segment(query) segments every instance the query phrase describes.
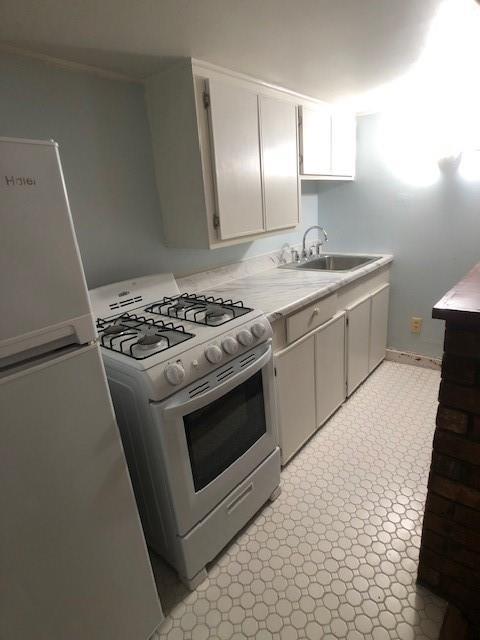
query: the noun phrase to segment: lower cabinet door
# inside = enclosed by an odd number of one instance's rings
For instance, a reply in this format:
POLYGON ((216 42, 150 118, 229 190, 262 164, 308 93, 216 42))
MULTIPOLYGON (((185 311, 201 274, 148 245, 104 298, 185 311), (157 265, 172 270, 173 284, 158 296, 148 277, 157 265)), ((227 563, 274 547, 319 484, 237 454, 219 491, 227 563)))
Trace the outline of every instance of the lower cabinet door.
POLYGON ((315 336, 311 334, 305 338, 299 340, 279 353, 275 357, 277 415, 278 419, 279 437, 282 459, 284 465, 314 432, 316 428, 315 373, 314 353, 315 349, 315 336))
POLYGON ((369 363, 369 373, 385 358, 387 336, 388 315, 389 297, 389 285, 387 284, 372 295, 371 300, 370 346, 369 363))
POLYGON ((368 376, 369 370, 370 316, 371 299, 370 296, 356 303, 347 309, 347 320, 348 324, 347 331, 347 395, 350 395, 364 379, 368 376))
POLYGON ((344 402, 346 395, 345 358, 345 312, 328 322, 317 330, 315 337, 316 403, 316 418, 317 426, 322 425, 339 406, 344 402))

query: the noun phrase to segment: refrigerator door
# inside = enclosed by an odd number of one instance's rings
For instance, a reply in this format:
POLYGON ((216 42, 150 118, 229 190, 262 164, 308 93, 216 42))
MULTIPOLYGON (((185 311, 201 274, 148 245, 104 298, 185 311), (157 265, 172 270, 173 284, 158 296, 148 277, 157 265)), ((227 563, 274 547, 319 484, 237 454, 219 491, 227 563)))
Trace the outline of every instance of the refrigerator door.
POLYGON ((47 356, 32 368, 24 366, 0 379, 0 638, 50 640, 147 640, 163 619, 116 423, 107 389, 103 366, 97 345, 73 348, 68 354, 54 358, 47 356))
POLYGON ((46 350, 62 344, 90 342, 95 334, 83 270, 75 235, 57 147, 56 143, 0 138, 0 289, 2 293, 3 311, 0 317, 0 362, 7 357, 43 346, 46 350))

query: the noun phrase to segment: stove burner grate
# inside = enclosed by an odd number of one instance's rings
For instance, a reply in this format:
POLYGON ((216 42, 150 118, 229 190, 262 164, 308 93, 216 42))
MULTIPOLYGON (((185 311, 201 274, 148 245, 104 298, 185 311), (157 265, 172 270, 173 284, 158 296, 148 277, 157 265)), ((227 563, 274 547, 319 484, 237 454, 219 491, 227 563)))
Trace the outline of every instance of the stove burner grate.
POLYGON ((184 293, 177 297, 164 297, 162 301, 157 302, 145 308, 145 312, 157 315, 172 317, 192 322, 198 324, 210 326, 219 326, 244 315, 252 311, 252 309, 244 306, 243 302, 239 301, 235 302, 231 299, 214 298, 213 296, 209 296, 184 293))
POLYGON ((166 323, 161 320, 156 320, 135 314, 125 313, 120 316, 111 320, 99 318, 97 324, 101 346, 112 351, 119 352, 138 360, 142 360, 183 342, 194 337, 194 334, 187 332, 182 325, 175 325, 171 322, 166 323))

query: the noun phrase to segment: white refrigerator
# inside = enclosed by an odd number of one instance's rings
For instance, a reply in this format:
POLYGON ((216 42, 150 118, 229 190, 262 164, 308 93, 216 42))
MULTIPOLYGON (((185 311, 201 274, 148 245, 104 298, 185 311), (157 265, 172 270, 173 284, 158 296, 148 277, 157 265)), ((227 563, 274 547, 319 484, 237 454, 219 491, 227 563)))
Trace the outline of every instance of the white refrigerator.
POLYGON ((9 640, 147 640, 163 618, 104 373, 89 302, 83 270, 74 231, 56 143, 0 138, 0 609, 0 639, 9 640))

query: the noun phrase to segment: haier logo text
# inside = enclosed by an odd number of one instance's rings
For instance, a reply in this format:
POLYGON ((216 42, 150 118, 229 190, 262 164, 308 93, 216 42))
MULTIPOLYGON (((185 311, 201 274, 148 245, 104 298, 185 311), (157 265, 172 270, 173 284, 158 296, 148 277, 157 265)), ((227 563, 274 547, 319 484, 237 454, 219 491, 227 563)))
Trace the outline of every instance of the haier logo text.
POLYGON ((7 186, 11 187, 16 186, 26 187, 27 186, 36 186, 36 181, 33 177, 19 176, 9 176, 5 175, 4 177, 7 186))

